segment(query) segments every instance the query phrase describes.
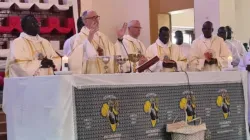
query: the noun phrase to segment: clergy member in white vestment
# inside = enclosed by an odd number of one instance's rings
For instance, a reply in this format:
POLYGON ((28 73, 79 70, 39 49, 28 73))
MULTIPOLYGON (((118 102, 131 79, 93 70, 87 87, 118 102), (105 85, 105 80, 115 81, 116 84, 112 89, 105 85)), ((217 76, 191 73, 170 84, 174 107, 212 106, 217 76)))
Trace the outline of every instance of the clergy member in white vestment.
MULTIPOLYGON (((74 35, 66 40, 63 47, 63 53, 66 57, 67 56, 70 54, 73 47, 76 35, 77 34, 74 35)), ((77 25, 78 33, 79 33, 84 25, 83 20, 82 22, 82 17, 79 17, 77 21, 77 25)), ((85 12, 87 12, 86 10, 85 12)))
POLYGON ((231 52, 233 60, 231 64, 233 67, 237 67, 240 61, 240 56, 236 48, 233 44, 226 40, 227 32, 226 33, 226 28, 224 27, 220 27, 218 30, 218 31, 217 35, 222 38, 225 42, 227 46, 231 52))
POLYGON ((146 52, 146 56, 149 60, 150 59, 156 56, 157 56, 161 59, 157 63, 150 67, 149 70, 153 72, 169 72, 182 71, 186 71, 187 64, 187 60, 185 56, 183 55, 181 50, 179 46, 176 45, 171 43, 169 40, 170 35, 168 27, 164 27, 166 26, 162 27, 161 27, 159 31, 159 37, 154 44, 153 44, 147 48, 146 52))
POLYGON ((202 35, 193 42, 190 54, 188 61, 190 71, 220 71, 224 68, 228 68, 228 57, 232 55, 230 51, 226 45, 223 39, 217 36, 212 36, 213 28, 213 24, 209 21, 208 21, 203 24, 203 28, 202 29, 203 35, 202 35))
POLYGON ((175 33, 176 43, 180 48, 182 52, 182 53, 187 59, 189 56, 190 51, 191 49, 191 45, 183 42, 183 35, 182 31, 176 31, 175 33))
POLYGON ((99 29, 99 20, 100 18, 95 11, 88 11, 83 13, 82 18, 85 25, 81 30, 76 36, 71 54, 69 56, 69 69, 75 74, 102 74, 106 72, 104 68, 105 66, 102 60, 102 58, 109 61, 107 65, 108 66, 107 71, 107 73, 115 73, 117 68, 115 64, 113 56, 117 54, 116 53, 114 45, 104 34, 98 31, 99 29), (108 57, 103 57, 106 56, 108 57))
POLYGON ((245 48, 241 42, 233 38, 232 35, 233 32, 231 28, 232 27, 226 26, 227 34, 227 41, 234 45, 236 48, 241 58, 242 57, 243 57, 246 52, 247 52, 245 48))
POLYGON ((54 74, 54 70, 60 70, 61 66, 61 59, 54 50, 51 45, 49 41, 39 36, 39 26, 38 22, 34 16, 32 15, 27 15, 22 19, 21 24, 23 31, 17 39, 15 39, 11 45, 10 50, 10 54, 8 57, 6 68, 6 76, 9 77, 16 77, 37 76, 52 75, 54 74))
MULTIPOLYGON (((141 54, 142 56, 137 65, 138 66, 146 62, 147 60, 145 56, 146 49, 143 43, 143 42, 138 39, 140 35, 141 31, 141 27, 142 29, 140 22, 137 20, 133 20, 129 22, 128 25, 126 23, 124 24, 122 29, 118 31, 117 36, 118 36, 118 40, 115 45, 116 45, 117 50, 118 54, 119 54, 123 56, 121 57, 128 58, 128 54, 141 54), (125 35, 125 33, 128 28, 128 35, 125 35)), ((131 72, 131 64, 128 60, 128 62, 124 64, 123 71, 126 72, 131 72)))
POLYGON ((239 62, 238 69, 241 70, 246 70, 250 72, 250 52, 249 52, 245 53, 245 54, 240 60, 240 64, 239 62))

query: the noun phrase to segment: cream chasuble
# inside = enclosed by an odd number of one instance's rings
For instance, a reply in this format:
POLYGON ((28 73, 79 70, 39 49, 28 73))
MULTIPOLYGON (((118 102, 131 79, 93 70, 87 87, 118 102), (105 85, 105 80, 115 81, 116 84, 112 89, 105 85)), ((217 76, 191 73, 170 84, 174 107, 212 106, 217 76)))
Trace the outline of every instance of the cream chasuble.
POLYGON ((167 56, 170 58, 168 59, 175 61, 177 64, 177 70, 180 71, 185 71, 187 66, 187 60, 180 49, 179 46, 172 44, 173 43, 163 44, 158 38, 157 41, 153 44, 147 48, 146 53, 146 57, 149 59, 154 58, 152 57, 158 56, 160 59, 160 61, 149 68, 152 72, 172 72, 176 71, 172 68, 163 68, 162 64, 163 62, 164 57, 167 56))
POLYGON ((36 76, 53 75, 53 69, 51 68, 40 68, 41 64, 41 60, 38 60, 38 56, 42 54, 44 57, 47 56, 47 58, 53 60, 54 63, 58 71, 61 67, 61 59, 54 50, 51 45, 49 41, 43 38, 38 35, 34 37, 30 36, 25 33, 21 33, 19 37, 13 41, 13 42, 10 48, 10 53, 7 60, 6 71, 6 76, 9 77, 19 77, 32 76, 36 76))
MULTIPOLYGON (((121 55, 125 58, 128 58, 128 54, 141 54, 145 56, 146 49, 143 43, 139 40, 134 38, 129 35, 124 35, 122 43, 118 41, 117 41, 115 45, 117 49, 117 54, 121 55)), ((130 71, 130 67, 132 70, 133 68, 131 68, 132 66, 131 62, 127 61, 129 62, 126 62, 123 66, 123 71, 126 72, 130 71)), ((138 67, 138 62, 137 65, 138 67)))
POLYGON ((70 71, 71 71, 75 74, 101 74, 105 73, 104 64, 100 56, 99 58, 98 53, 97 51, 98 47, 102 48, 104 52, 104 56, 110 56, 110 60, 108 64, 107 63, 108 69, 108 73, 115 73, 117 68, 113 56, 116 55, 115 47, 114 46, 105 35, 100 32, 98 32, 95 34, 93 39, 91 43, 88 41, 89 30, 86 26, 81 29, 81 32, 76 35, 75 40, 71 54, 69 56, 69 65, 70 71))
POLYGON ((230 51, 226 45, 223 39, 219 37, 215 36, 214 36, 210 39, 206 39, 203 35, 197 39, 193 42, 191 50, 189 60, 188 58, 189 70, 192 71, 220 71, 224 68, 227 68, 228 66, 228 57, 231 56, 232 56, 230 51), (210 51, 213 52, 214 57, 212 58, 216 58, 218 62, 218 64, 215 64, 211 65, 205 64, 205 58, 204 53, 208 52, 206 51, 210 51))

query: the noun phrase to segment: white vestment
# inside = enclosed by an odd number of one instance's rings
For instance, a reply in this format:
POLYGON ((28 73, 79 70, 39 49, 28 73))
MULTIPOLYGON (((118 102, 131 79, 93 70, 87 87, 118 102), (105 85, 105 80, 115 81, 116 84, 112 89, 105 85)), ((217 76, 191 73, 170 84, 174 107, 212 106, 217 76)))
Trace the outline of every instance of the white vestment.
POLYGON ((181 50, 179 46, 176 45, 171 43, 165 44, 163 44, 158 38, 157 41, 153 44, 147 48, 146 53, 146 57, 149 59, 154 58, 152 57, 158 56, 160 59, 161 60, 149 68, 151 72, 172 72, 176 71, 170 68, 163 68, 163 60, 165 56, 168 56, 170 60, 172 60, 176 62, 177 64, 177 70, 180 71, 185 71, 187 67, 187 60, 185 56, 183 55, 181 50))
MULTIPOLYGON (((122 55, 122 57, 127 58, 128 58, 128 54, 141 54, 145 56, 146 49, 143 43, 138 39, 131 37, 133 36, 128 35, 124 35, 122 43, 118 41, 117 41, 115 45, 117 49, 117 54, 122 55)), ((132 66, 131 61, 130 63, 129 61, 125 63, 123 67, 123 71, 126 72, 127 72, 133 69, 132 66)), ((138 62, 137 65, 138 67, 138 62)))
POLYGON ((114 46, 104 34, 100 32, 95 33, 94 37, 92 41, 93 42, 89 42, 88 37, 89 33, 89 29, 86 27, 81 28, 81 32, 76 35, 72 51, 69 55, 69 69, 75 74, 101 74, 105 73, 106 70, 104 68, 105 66, 101 58, 101 57, 98 56, 98 52, 97 51, 98 47, 102 48, 104 53, 104 56, 109 56, 110 60, 107 65, 108 69, 107 68, 108 73, 115 73, 117 68, 114 61, 114 57, 112 56, 116 55, 115 47, 114 46))
POLYGON ((19 37, 12 42, 10 49, 10 53, 7 60, 6 71, 6 76, 9 77, 19 77, 34 76, 53 75, 53 69, 51 68, 40 68, 41 64, 41 60, 38 60, 38 55, 42 55, 47 58, 53 60, 54 63, 58 71, 61 67, 61 59, 54 50, 49 41, 43 38, 38 35, 34 37, 30 36, 25 33, 21 33, 19 37))
POLYGON ((238 66, 238 69, 241 70, 246 70, 247 65, 250 65, 250 52, 247 52, 240 60, 240 62, 238 66))
POLYGON ((229 40, 226 40, 229 42, 233 44, 236 48, 241 58, 242 57, 243 57, 246 52, 247 52, 245 48, 241 42, 237 40, 233 39, 229 40))
POLYGON ((70 54, 73 47, 76 36, 76 34, 66 40, 63 47, 63 53, 65 56, 69 56, 69 54, 70 54))
POLYGON ((179 46, 180 49, 183 55, 187 58, 188 58, 190 53, 191 47, 191 45, 186 43, 184 43, 180 45, 175 44, 178 46, 179 46))
POLYGON ((228 57, 231 56, 231 52, 230 51, 226 45, 224 40, 221 38, 217 36, 214 36, 209 39, 206 39, 203 35, 201 36, 193 42, 191 49, 190 55, 188 59, 189 70, 192 71, 220 71, 224 68, 227 68, 228 66, 228 57), (204 54, 208 51, 213 53, 213 58, 216 58, 218 63, 219 64, 213 64, 211 65, 205 64, 205 58, 204 54))
POLYGON ((240 61, 240 56, 237 49, 236 48, 233 44, 226 40, 225 42, 231 52, 233 60, 232 63, 234 67, 237 67, 240 61))

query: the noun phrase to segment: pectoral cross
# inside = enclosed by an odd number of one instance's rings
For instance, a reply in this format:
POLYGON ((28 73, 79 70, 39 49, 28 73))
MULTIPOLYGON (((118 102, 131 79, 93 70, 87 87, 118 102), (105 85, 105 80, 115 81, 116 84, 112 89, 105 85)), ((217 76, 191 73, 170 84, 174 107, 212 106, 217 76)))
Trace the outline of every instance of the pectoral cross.
POLYGON ((99 56, 103 56, 104 54, 104 50, 100 47, 98 47, 97 50, 99 56))

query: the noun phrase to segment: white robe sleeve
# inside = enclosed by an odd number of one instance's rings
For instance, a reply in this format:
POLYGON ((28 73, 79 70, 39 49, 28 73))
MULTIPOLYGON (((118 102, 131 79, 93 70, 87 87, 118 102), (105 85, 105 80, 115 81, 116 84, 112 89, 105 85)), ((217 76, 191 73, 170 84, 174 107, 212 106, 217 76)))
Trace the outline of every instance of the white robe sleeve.
POLYGON ((233 46, 231 46, 232 48, 232 54, 233 60, 232 65, 234 66, 238 66, 238 65, 240 62, 240 56, 237 49, 233 46))
POLYGON ((79 34, 77 34, 75 40, 72 51, 71 52, 69 55, 69 67, 70 71, 71 71, 75 74, 80 74, 85 73, 87 68, 86 61, 87 60, 93 57, 96 57, 97 55, 97 54, 96 50, 95 50, 93 45, 90 43, 86 37, 82 36, 79 34))
POLYGON ((15 40, 17 41, 13 41, 12 45, 10 48, 10 55, 7 61, 9 61, 6 63, 8 63, 6 67, 7 72, 7 76, 13 77, 17 77, 34 76, 36 72, 37 71, 38 71, 41 64, 41 61, 39 60, 32 60, 32 56, 31 56, 29 48, 22 42, 19 40, 15 40))
POLYGON ((71 51, 71 47, 70 44, 71 38, 70 38, 66 40, 63 47, 63 53, 66 57, 67 56, 69 55, 71 51))
POLYGON ((193 71, 202 71, 204 67, 205 59, 200 57, 201 53, 200 55, 200 50, 198 46, 198 41, 194 41, 191 48, 190 55, 188 59, 188 63, 190 67, 190 70, 193 71))
MULTIPOLYGON (((154 54, 158 51, 157 50, 156 47, 158 47, 154 45, 154 44, 150 46, 146 49, 146 50, 145 54, 146 58, 151 59, 156 56, 158 56, 154 54)), ((152 65, 149 69, 151 70, 149 71, 156 72, 160 72, 163 68, 163 61, 162 60, 158 61, 156 64, 152 65)))
POLYGON ((218 52, 219 54, 216 58, 218 62, 218 66, 223 69, 223 68, 227 68, 228 66, 228 57, 231 56, 232 56, 232 55, 229 49, 224 41, 224 40, 221 39, 220 48, 220 52, 218 52))

